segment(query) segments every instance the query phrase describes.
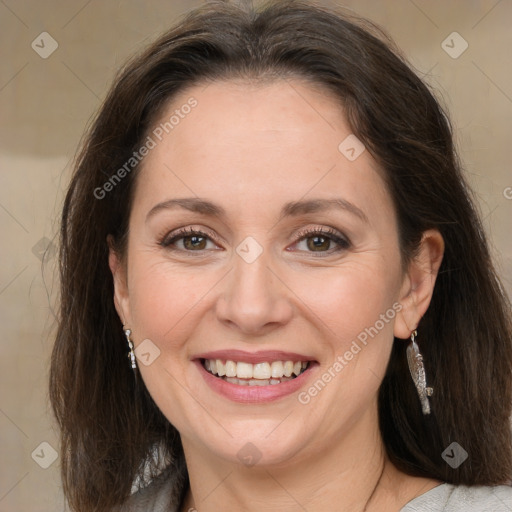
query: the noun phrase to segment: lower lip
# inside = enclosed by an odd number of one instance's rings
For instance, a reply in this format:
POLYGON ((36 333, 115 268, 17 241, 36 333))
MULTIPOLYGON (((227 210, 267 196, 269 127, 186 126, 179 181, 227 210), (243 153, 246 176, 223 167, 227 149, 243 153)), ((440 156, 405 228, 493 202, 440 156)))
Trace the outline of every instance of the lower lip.
POLYGON ((297 391, 306 383, 317 364, 310 362, 307 369, 294 379, 282 383, 263 386, 254 386, 233 384, 213 375, 206 370, 200 360, 195 360, 201 374, 208 385, 216 392, 224 397, 236 402, 247 403, 261 403, 274 401, 289 395, 297 391))

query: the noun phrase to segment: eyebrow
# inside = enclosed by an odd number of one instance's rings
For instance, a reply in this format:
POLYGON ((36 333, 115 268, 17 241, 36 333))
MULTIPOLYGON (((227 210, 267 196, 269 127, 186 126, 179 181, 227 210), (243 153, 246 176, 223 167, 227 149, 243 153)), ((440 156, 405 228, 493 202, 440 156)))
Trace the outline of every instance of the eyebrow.
POLYGON ((320 212, 336 209, 348 212, 357 217, 365 223, 369 224, 368 218, 362 210, 352 203, 342 198, 331 198, 327 199, 317 199, 294 201, 286 203, 283 207, 279 219, 280 220, 288 216, 296 216, 309 213, 320 212))
MULTIPOLYGON (((325 199, 315 199, 294 201, 286 203, 282 208, 279 218, 279 222, 286 217, 298 216, 310 213, 321 212, 335 209, 351 213, 367 224, 369 224, 368 218, 364 212, 352 203, 342 198, 333 198, 325 199)), ((215 217, 224 218, 227 216, 225 209, 219 205, 207 200, 195 197, 183 198, 169 199, 154 206, 148 213, 146 217, 146 222, 160 211, 165 210, 180 208, 188 210, 192 212, 215 217)))

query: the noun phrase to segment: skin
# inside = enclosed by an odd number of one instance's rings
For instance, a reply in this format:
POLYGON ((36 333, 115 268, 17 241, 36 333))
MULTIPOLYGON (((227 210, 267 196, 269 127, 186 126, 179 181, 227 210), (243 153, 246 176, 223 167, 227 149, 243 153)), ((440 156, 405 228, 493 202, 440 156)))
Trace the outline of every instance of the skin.
POLYGON ((135 347, 148 338, 161 352, 149 367, 137 362, 144 382, 159 408, 181 434, 191 483, 182 511, 194 507, 201 512, 224 510, 331 510, 362 511, 383 474, 366 510, 398 511, 407 502, 440 483, 402 474, 387 459, 378 426, 377 396, 395 336, 406 341, 429 306, 444 247, 441 235, 436 230, 425 231, 418 255, 402 273, 395 209, 382 177, 382 172, 367 150, 351 162, 337 148, 351 132, 339 102, 327 92, 300 79, 260 83, 225 81, 191 87, 175 97, 162 116, 163 122, 192 96, 199 103, 145 158, 138 179, 130 218, 127 254, 123 257, 110 250, 110 266, 114 277, 116 306, 123 324, 131 328, 135 347), (395 303, 402 308, 307 405, 298 402, 297 393, 267 404, 240 404, 218 395, 206 384, 192 358, 201 352, 220 349, 239 349, 251 352, 274 349, 305 354, 319 363, 314 377, 318 379, 364 330, 374 324, 395 303), (365 213, 368 223, 347 211, 332 210, 279 219, 280 208, 290 200, 337 197, 347 200, 365 213), (221 205, 226 211, 225 219, 179 209, 161 209, 146 219, 153 206, 170 199, 197 196, 221 205), (183 226, 213 233, 197 250, 178 239, 173 250, 160 244, 163 237, 183 226), (302 228, 320 229, 331 228, 350 239, 349 248, 326 242, 315 252, 313 236, 300 240, 297 235, 302 228), (235 250, 247 236, 252 236, 264 251, 253 263, 247 263, 235 250), (243 466, 236 453, 250 441, 262 456, 255 466, 243 466))

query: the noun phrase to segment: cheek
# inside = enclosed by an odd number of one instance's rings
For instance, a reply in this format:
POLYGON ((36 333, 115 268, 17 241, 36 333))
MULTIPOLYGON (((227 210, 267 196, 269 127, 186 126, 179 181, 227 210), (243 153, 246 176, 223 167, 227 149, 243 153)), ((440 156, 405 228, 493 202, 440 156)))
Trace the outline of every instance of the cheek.
MULTIPOLYGON (((327 272, 324 268, 318 273, 310 272, 297 278, 297 286, 294 290, 312 312, 328 331, 327 336, 335 336, 333 349, 341 349, 348 344, 367 328, 373 326, 379 318, 381 314, 385 314, 393 305, 397 298, 398 282, 398 268, 394 271, 392 266, 383 264, 379 258, 367 257, 352 262, 348 261, 342 265, 327 272)), ((383 330, 393 326, 390 322, 383 330)))
POLYGON ((321 352, 324 357, 316 379, 299 396, 299 400, 311 414, 322 418, 326 436, 339 434, 339 429, 351 418, 355 418, 364 411, 375 397, 385 372, 393 341, 393 325, 397 310, 397 298, 399 267, 374 255, 367 254, 356 261, 348 262, 331 273, 328 279, 310 279, 304 282, 303 293, 308 294, 307 304, 319 319, 316 324, 323 334, 317 338, 322 346, 321 352))
POLYGON ((132 260, 133 265, 131 271, 129 283, 130 308, 134 325, 137 329, 139 338, 152 338, 170 343, 180 339, 180 334, 184 334, 191 320, 207 297, 208 291, 212 290, 218 280, 212 273, 196 268, 172 265, 165 261, 152 262, 150 258, 142 256, 132 260))
MULTIPOLYGON (((341 265, 330 268, 312 268, 293 270, 283 268, 280 273, 292 292, 278 291, 274 293, 288 293, 288 300, 295 302, 301 316, 309 317, 312 323, 321 325, 339 340, 353 339, 364 329, 373 325, 379 317, 391 307, 395 298, 397 273, 392 271, 386 261, 369 254, 355 257, 353 261, 349 259, 341 265)), ((211 307, 223 286, 222 279, 229 269, 203 266, 189 266, 173 264, 156 257, 149 257, 147 253, 142 253, 132 258, 132 264, 129 270, 130 309, 137 339, 150 338, 174 345, 189 334, 193 324, 197 325, 206 308, 211 307)))

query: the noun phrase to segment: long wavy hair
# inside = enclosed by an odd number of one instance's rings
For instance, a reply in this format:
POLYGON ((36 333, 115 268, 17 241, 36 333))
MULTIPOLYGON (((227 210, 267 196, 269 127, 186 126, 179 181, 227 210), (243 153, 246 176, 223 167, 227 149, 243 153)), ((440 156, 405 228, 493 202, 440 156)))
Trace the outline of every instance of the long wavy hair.
POLYGON ((155 446, 163 450, 165 461, 185 464, 180 437, 155 404, 141 380, 135 378, 127 357, 127 345, 113 301, 113 279, 109 269, 107 236, 112 234, 118 254, 125 255, 128 223, 138 165, 120 181, 117 172, 143 144, 158 117, 177 93, 199 82, 224 79, 305 79, 334 93, 345 110, 351 129, 381 166, 397 212, 400 248, 403 263, 410 261, 425 229, 437 228, 444 238, 445 252, 430 306, 419 325, 421 347, 430 383, 436 390, 431 416, 423 417, 416 390, 408 373, 404 342, 395 342, 387 370, 379 392, 379 421, 384 444, 391 461, 405 473, 439 479, 453 484, 490 485, 509 482, 512 475, 511 409, 512 405, 512 336, 510 303, 494 269, 476 201, 466 183, 454 145, 449 119, 427 85, 417 76, 386 33, 368 21, 327 8, 300 1, 276 1, 259 9, 243 8, 223 2, 209 2, 182 18, 178 24, 126 64, 119 74, 83 140, 62 210, 60 240, 60 314, 50 373, 50 400, 61 431, 62 478, 65 495, 74 511, 108 511, 126 501, 136 478, 143 478, 145 469, 156 475, 155 446), (442 452, 455 440, 469 453, 469 460, 454 470, 443 460, 442 452), (116 179, 108 194, 99 193, 106 181, 116 179))

